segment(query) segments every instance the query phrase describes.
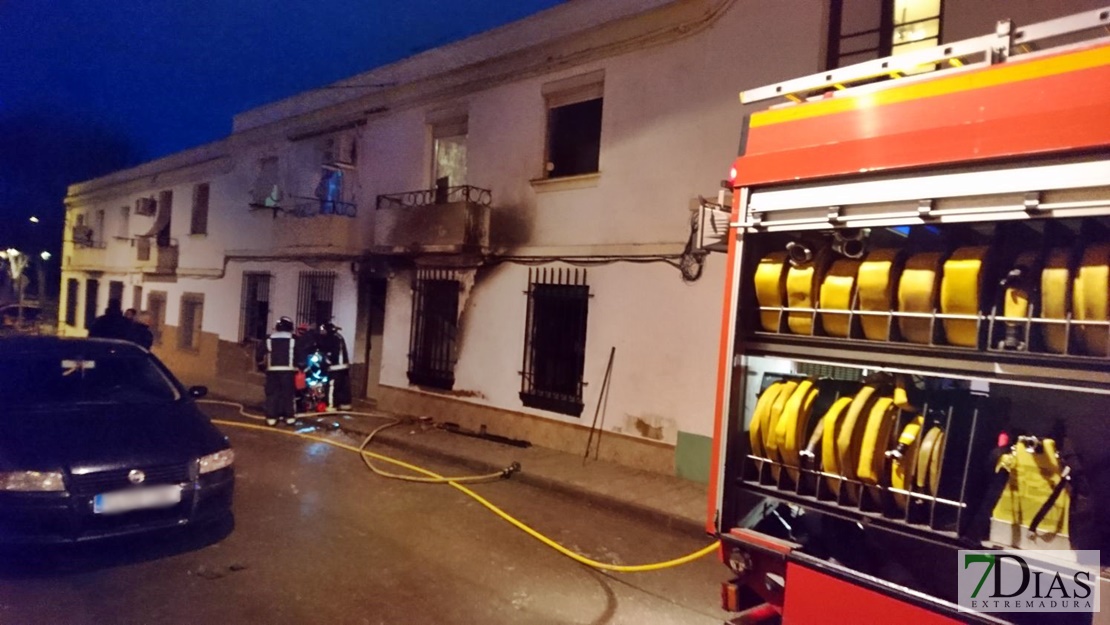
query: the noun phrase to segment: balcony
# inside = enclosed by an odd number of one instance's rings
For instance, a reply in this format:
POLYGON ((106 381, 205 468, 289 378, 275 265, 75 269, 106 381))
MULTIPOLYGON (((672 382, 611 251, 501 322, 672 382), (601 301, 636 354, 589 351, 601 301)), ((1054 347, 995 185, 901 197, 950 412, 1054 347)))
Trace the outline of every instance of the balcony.
POLYGON ((488 253, 489 242, 491 191, 465 185, 454 187, 440 187, 378 196, 374 224, 373 252, 392 255, 488 253))
POLYGON ((135 240, 136 258, 136 267, 144 274, 160 275, 175 274, 178 264, 178 245, 176 239, 160 240, 150 237, 141 237, 135 240))

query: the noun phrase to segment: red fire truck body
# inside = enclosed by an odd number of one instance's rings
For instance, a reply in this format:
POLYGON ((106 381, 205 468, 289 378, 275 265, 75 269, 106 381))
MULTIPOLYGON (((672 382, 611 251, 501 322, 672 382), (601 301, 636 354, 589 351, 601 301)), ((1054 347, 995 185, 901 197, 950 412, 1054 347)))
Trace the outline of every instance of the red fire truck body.
POLYGON ((1007 615, 959 612, 954 595, 958 548, 1068 549, 1066 530, 1009 539, 991 488, 999 452, 1022 436, 1062 439, 1073 417, 1110 410, 1110 354, 1107 349, 1105 256, 1110 252, 1110 43, 1105 36, 1110 12, 1104 9, 1020 28, 1003 21, 990 35, 805 77, 741 93, 744 103, 780 97, 794 101, 748 115, 725 195, 706 222, 728 220, 719 232, 727 263, 707 530, 722 538, 721 558, 736 574, 723 588, 722 601, 746 623, 779 616, 784 623, 909 623, 1012 622, 1007 615))

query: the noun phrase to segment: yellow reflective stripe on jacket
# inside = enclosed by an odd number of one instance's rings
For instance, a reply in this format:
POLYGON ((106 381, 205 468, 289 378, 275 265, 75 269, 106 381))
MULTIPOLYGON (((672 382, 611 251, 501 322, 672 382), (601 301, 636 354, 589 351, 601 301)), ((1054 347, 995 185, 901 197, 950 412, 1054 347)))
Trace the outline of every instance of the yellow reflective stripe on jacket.
MULTIPOLYGON (((842 258, 834 261, 821 283, 819 301, 821 309, 828 309, 849 311, 856 288, 856 280, 862 261, 854 259, 842 258)), ((850 329, 850 319, 848 314, 832 313, 821 313, 821 320, 824 331, 831 336, 842 337, 847 337, 850 329)))
MULTIPOLYGON (((938 276, 941 270, 942 254, 928 252, 914 255, 908 259, 900 277, 898 292, 898 308, 899 312, 932 313, 937 309, 938 276)), ((908 341, 916 343, 927 344, 932 341, 931 320, 926 318, 904 318, 899 318, 899 328, 903 337, 908 341)))
MULTIPOLYGON (((940 309, 942 313, 951 314, 977 315, 981 307, 980 297, 985 264, 991 248, 984 246, 958 248, 945 262, 940 292, 940 309)), ((976 321, 944 318, 943 323, 948 344, 969 347, 977 347, 979 334, 976 321)))
MULTIPOLYGON (((760 306, 781 307, 785 305, 786 291, 786 271, 787 255, 785 251, 772 253, 761 259, 756 269, 754 277, 756 298, 760 306)), ((774 311, 760 311, 760 321, 763 331, 778 332, 779 313, 774 311)))
MULTIPOLYGON (((1047 319, 1066 319, 1070 302, 1070 292, 1069 285, 1071 276, 1070 261, 1070 251, 1062 248, 1050 250, 1041 277, 1041 316, 1047 319)), ((1048 350, 1055 353, 1064 353, 1067 348, 1067 337, 1065 325, 1060 324, 1042 324, 1042 333, 1048 350)))
MULTIPOLYGON (((898 278, 901 251, 893 249, 877 249, 869 253, 860 266, 857 277, 858 308, 862 311, 872 311, 888 313, 893 310, 894 291, 898 278)), ((875 315, 861 315, 861 325, 866 338, 872 340, 888 340, 890 317, 875 315)))
MULTIPOLYGON (((1108 286, 1110 286, 1110 244, 1103 243, 1088 246, 1084 251, 1076 271, 1073 294, 1074 319, 1082 321, 1110 321, 1108 313, 1108 286)), ((1107 327, 1077 325, 1076 332, 1080 346, 1086 354, 1105 357, 1110 355, 1110 334, 1107 327)))

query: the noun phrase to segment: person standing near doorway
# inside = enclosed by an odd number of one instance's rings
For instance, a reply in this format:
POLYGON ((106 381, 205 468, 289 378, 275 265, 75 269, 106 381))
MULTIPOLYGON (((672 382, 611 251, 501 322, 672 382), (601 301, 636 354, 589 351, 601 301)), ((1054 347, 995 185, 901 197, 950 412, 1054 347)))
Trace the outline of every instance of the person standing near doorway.
POLYGON ((288 425, 295 425, 295 377, 297 370, 296 340, 293 334, 294 326, 293 320, 283 315, 275 325, 275 330, 263 341, 259 343, 256 353, 256 360, 259 370, 266 372, 264 409, 267 425, 276 426, 281 419, 288 425))
POLYGON ((352 399, 349 367, 350 363, 345 340, 340 333, 340 329, 331 322, 322 324, 322 332, 318 340, 318 344, 328 361, 328 371, 331 379, 328 398, 329 409, 350 410, 352 399))

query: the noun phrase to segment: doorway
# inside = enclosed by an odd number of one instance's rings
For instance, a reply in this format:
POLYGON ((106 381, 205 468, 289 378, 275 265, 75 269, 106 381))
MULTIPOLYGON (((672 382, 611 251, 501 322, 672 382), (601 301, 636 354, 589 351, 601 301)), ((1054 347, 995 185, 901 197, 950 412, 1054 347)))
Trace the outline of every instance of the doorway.
POLYGON ((352 380, 355 392, 359 392, 359 385, 362 389, 361 396, 370 400, 378 400, 380 382, 387 280, 373 275, 362 275, 359 280, 358 293, 357 323, 355 341, 355 352, 360 355, 365 367, 365 377, 361 380, 352 380))

